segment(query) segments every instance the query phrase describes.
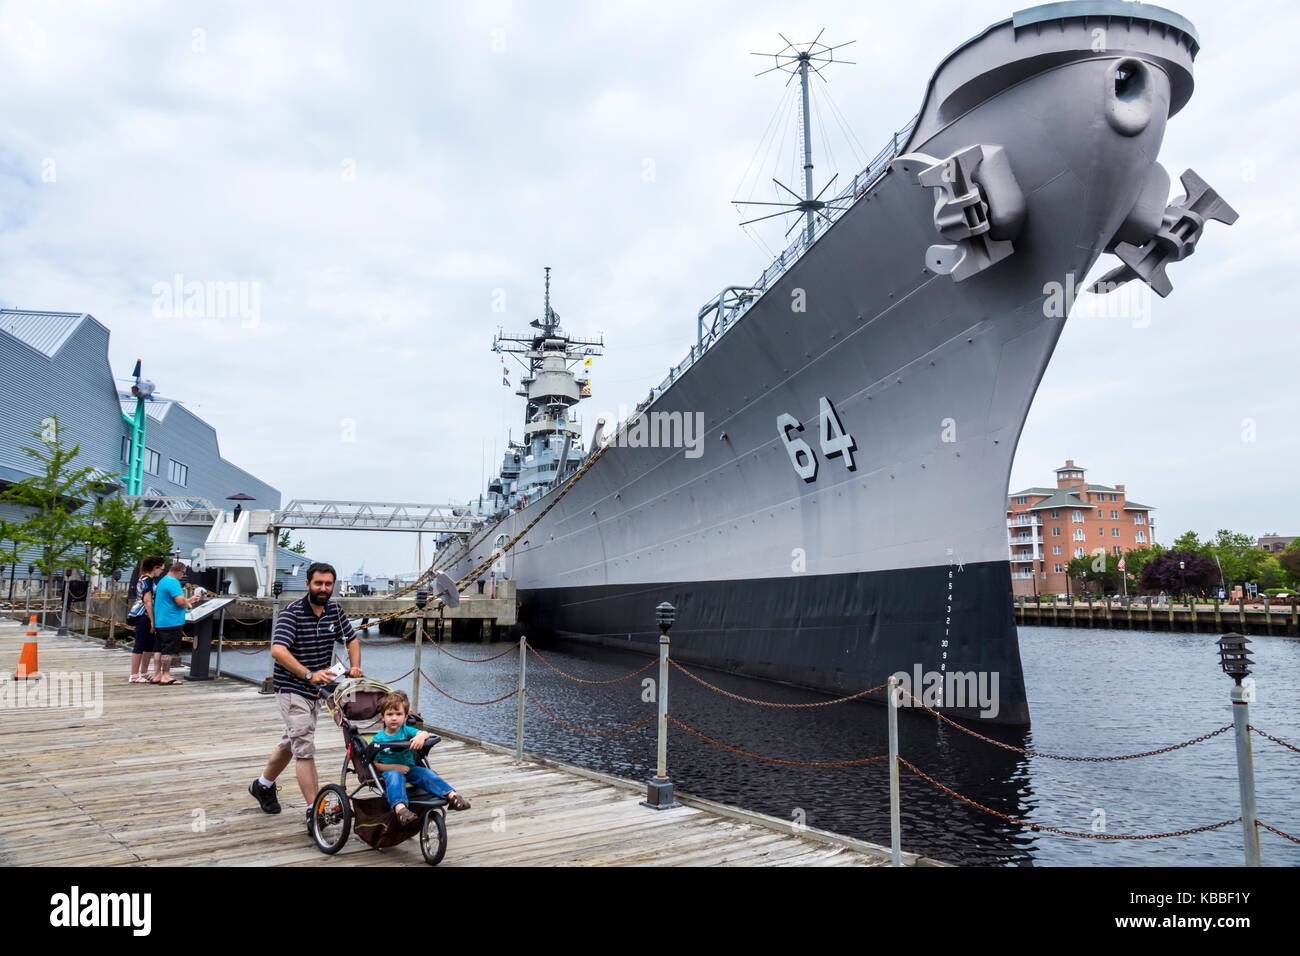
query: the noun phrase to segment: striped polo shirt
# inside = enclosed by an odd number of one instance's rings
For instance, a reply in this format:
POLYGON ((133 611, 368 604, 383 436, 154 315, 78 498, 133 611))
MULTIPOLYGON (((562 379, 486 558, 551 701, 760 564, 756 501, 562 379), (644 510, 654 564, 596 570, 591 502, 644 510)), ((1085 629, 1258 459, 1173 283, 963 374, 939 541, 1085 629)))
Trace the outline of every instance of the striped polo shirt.
MULTIPOLYGON (((340 639, 346 644, 358 637, 337 603, 329 601, 318 618, 309 605, 309 596, 288 604, 280 613, 275 627, 273 644, 287 647, 298 662, 315 672, 331 666, 335 639, 340 639)), ((290 692, 312 699, 317 698, 317 688, 276 662, 273 671, 274 692, 290 692)))

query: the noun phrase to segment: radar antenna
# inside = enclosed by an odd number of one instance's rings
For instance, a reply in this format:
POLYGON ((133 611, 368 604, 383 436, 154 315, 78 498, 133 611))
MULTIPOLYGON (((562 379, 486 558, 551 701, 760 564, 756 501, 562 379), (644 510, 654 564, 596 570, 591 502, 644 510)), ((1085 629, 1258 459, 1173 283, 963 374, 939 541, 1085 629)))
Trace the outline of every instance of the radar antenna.
MULTIPOLYGON (((836 179, 835 175, 814 195, 811 136, 809 74, 814 73, 827 83, 822 71, 831 64, 851 64, 855 62, 834 58, 834 51, 856 42, 852 40, 833 46, 820 42, 824 27, 811 42, 801 45, 791 42, 782 34, 778 34, 787 45, 777 53, 751 53, 754 55, 773 58, 774 64, 756 76, 780 70, 790 74, 787 86, 798 76, 801 84, 800 131, 803 149, 804 193, 803 198, 788 186, 773 178, 774 184, 794 197, 794 202, 758 202, 750 200, 732 200, 736 205, 761 205, 782 207, 780 211, 761 216, 742 222, 742 226, 763 220, 795 213, 803 213, 805 222, 807 243, 811 243, 814 233, 815 216, 821 216, 829 225, 832 220, 820 211, 835 200, 823 201, 821 197, 836 179)), ((787 237, 798 223, 797 218, 786 232, 787 237)))

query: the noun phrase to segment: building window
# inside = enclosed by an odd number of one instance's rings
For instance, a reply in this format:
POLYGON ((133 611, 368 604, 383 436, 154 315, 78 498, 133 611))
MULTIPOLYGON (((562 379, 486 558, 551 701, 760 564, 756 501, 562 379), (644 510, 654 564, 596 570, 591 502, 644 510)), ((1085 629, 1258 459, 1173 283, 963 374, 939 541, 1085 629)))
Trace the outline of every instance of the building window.
POLYGON ((1141 525, 1145 524, 1145 516, 1143 513, 1139 513, 1134 516, 1134 525, 1141 525))
POLYGON ((1100 528, 1098 529, 1099 533, 1099 536, 1105 537, 1105 528, 1100 528))
POLYGON ((1052 509, 1051 512, 1051 518, 1059 518, 1059 509, 1052 509))
POLYGON ((159 453, 151 449, 146 446, 144 458, 144 470, 149 473, 155 475, 160 475, 161 461, 161 457, 159 453))
POLYGON ((1054 565, 1054 569, 1055 573, 1062 573, 1063 566, 1059 563, 1054 565))
POLYGON ((1085 550, 1081 547, 1076 547, 1074 555, 1077 558, 1081 558, 1085 556, 1085 550))
POLYGON ((1061 531, 1060 527, 1052 527, 1052 537, 1059 537, 1061 531))
POLYGON ((1079 528, 1074 529, 1073 540, 1080 541, 1084 540, 1084 529, 1079 528))
POLYGON ((1136 541, 1143 544, 1146 540, 1145 532, 1141 530, 1136 532, 1136 541))
POLYGON ((1110 515, 1111 520, 1118 520, 1118 510, 1111 510, 1110 515))
POLYGON ((1099 519, 1104 518, 1103 510, 1102 509, 1098 509, 1098 517, 1099 519))
POLYGON ((1020 496, 1016 498, 1016 503, 1019 505, 1023 505, 1027 504, 1027 496, 1020 496))
POLYGON ((181 486, 186 486, 188 482, 188 466, 173 460, 169 460, 169 471, 168 475, 169 481, 181 486))
POLYGON ((1053 555, 1061 555, 1061 545, 1053 545, 1053 555))
POLYGON ((129 436, 122 436, 121 443, 121 461, 124 463, 130 463, 132 440, 129 436))
POLYGON ((1117 545, 1112 547, 1113 555, 1119 556, 1121 553, 1121 547, 1117 545))
POLYGON ((1120 537, 1120 529, 1116 527, 1111 529, 1112 537, 1120 537))
POLYGON ((1075 509, 1072 514, 1072 521, 1077 523, 1082 521, 1082 515, 1081 510, 1075 509))

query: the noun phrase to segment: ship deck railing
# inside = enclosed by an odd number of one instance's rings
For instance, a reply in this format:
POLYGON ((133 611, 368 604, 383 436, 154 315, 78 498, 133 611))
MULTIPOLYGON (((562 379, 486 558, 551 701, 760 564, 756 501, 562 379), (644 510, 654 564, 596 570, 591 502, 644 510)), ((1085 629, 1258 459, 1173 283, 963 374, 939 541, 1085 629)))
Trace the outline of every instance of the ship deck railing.
POLYGON ((698 318, 697 342, 682 361, 669 369, 667 377, 651 391, 646 404, 654 402, 740 319, 835 223, 858 200, 877 184, 890 169, 890 164, 906 146, 920 117, 919 113, 892 137, 863 170, 855 175, 852 182, 830 200, 814 219, 811 230, 807 227, 801 228, 797 237, 763 272, 752 286, 731 286, 701 308, 698 318), (706 330, 704 322, 711 312, 714 317, 706 330))

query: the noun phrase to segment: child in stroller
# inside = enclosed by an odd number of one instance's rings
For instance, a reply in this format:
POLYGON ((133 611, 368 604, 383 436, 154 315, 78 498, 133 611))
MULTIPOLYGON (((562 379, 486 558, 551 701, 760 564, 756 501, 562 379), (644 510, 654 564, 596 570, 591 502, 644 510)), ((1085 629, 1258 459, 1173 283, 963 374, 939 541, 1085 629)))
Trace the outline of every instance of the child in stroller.
POLYGON ((378 744, 368 740, 358 722, 367 722, 381 716, 381 703, 393 690, 385 684, 364 677, 321 686, 325 707, 343 733, 347 747, 339 782, 322 786, 313 800, 309 829, 318 849, 327 854, 337 853, 347 841, 355 821, 356 835, 373 848, 393 847, 418 833, 425 861, 435 866, 444 856, 447 844, 444 814, 449 800, 412 782, 405 795, 409 816, 400 820, 386 795, 387 789, 375 763, 382 749, 393 755, 403 753, 412 757, 411 767, 428 771, 427 754, 442 738, 426 732, 414 732, 418 717, 403 710, 405 715, 399 729, 407 738, 378 744), (358 776, 357 785, 349 791, 349 773, 358 776), (422 737, 420 746, 414 746, 416 736, 422 737))
POLYGON ((408 750, 384 746, 376 756, 374 767, 383 777, 387 799, 400 821, 407 824, 416 822, 418 818, 407 806, 407 784, 420 787, 444 799, 453 810, 469 810, 470 804, 445 781, 428 767, 414 765, 414 753, 422 750, 425 742, 430 736, 427 731, 418 731, 407 722, 409 714, 409 700, 404 691, 391 691, 378 704, 385 729, 372 737, 372 744, 379 745, 410 741, 408 750))

